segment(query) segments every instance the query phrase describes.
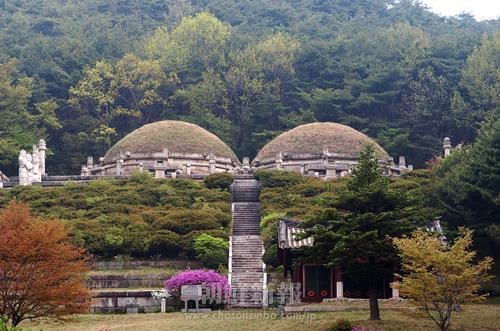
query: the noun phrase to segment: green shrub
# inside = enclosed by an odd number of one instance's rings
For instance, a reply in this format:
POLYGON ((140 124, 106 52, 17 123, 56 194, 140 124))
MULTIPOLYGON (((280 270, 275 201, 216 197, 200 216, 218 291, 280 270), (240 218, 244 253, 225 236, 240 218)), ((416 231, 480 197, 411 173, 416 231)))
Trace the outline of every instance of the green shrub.
POLYGON ((194 190, 199 189, 203 186, 199 182, 191 180, 185 179, 173 179, 169 181, 169 183, 173 188, 177 189, 186 190, 190 189, 194 190))
POLYGON ((4 316, 0 315, 0 331, 23 331, 21 328, 13 326, 9 326, 9 321, 6 316, 4 316))
POLYGON ((227 241, 221 238, 214 237, 205 233, 200 235, 194 239, 194 245, 193 245, 197 259, 201 261, 205 267, 212 269, 217 269, 221 264, 226 266, 227 262, 227 250, 229 246, 227 241))
POLYGON ((276 212, 274 212, 263 217, 260 224, 260 229, 263 240, 266 248, 276 243, 277 239, 277 233, 279 222, 279 220, 285 217, 285 214, 276 212))
POLYGON ((307 182, 301 183, 293 187, 293 192, 297 193, 306 197, 312 197, 314 196, 322 193, 328 191, 329 188, 327 183, 316 178, 308 178, 307 182))
POLYGON ((167 230, 175 232, 179 234, 186 234, 192 231, 199 230, 206 230, 219 229, 220 225, 214 220, 201 218, 197 218, 184 220, 183 219, 179 220, 175 219, 165 218, 154 223, 154 228, 158 229, 167 230))
POLYGON ((234 180, 234 176, 232 174, 228 173, 217 173, 209 175, 205 178, 204 182, 207 188, 212 189, 217 189, 229 191, 230 187, 234 180))
POLYGON ((274 244, 267 248, 263 256, 263 262, 267 265, 269 265, 275 268, 279 265, 278 254, 278 249, 277 244, 274 244))
POLYGON ((255 173, 255 178, 259 181, 262 186, 266 188, 281 187, 287 187, 292 186, 297 184, 302 181, 302 177, 299 173, 277 170, 257 170, 255 173))
POLYGON ((353 327, 352 323, 348 320, 344 319, 339 319, 331 326, 330 330, 333 331, 351 331, 353 327))
POLYGON ((149 249, 149 253, 152 255, 160 255, 164 257, 177 257, 181 251, 180 236, 172 231, 164 230, 160 230, 155 233, 150 239, 148 243, 149 249))
POLYGON ((129 182, 137 184, 143 184, 152 182, 154 179, 153 175, 148 171, 135 171, 130 177, 128 180, 129 182))
POLYGON ((229 246, 227 241, 221 238, 217 238, 210 235, 204 233, 195 238, 194 243, 194 247, 197 255, 203 255, 209 252, 216 250, 224 251, 228 249, 229 246))
POLYGON ((227 266, 228 262, 228 255, 226 251, 212 251, 198 257, 198 258, 202 263, 205 268, 218 270, 220 266, 224 266, 223 267, 227 266))

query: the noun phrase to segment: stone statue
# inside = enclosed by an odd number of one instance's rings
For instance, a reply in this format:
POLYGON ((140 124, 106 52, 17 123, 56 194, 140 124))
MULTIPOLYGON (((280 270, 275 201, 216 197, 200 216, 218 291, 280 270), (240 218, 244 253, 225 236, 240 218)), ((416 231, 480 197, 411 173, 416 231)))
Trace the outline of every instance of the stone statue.
POLYGON ((32 173, 33 166, 31 162, 31 155, 27 153, 23 148, 20 152, 19 159, 18 157, 19 165, 19 184, 22 186, 26 186, 31 185, 30 177, 29 175, 31 171, 32 173))
POLYGON ((81 170, 81 176, 89 176, 90 174, 90 172, 86 165, 82 165, 81 170))
POLYGON ((451 146, 451 141, 449 137, 445 137, 443 143, 444 156, 445 158, 449 156, 451 152, 452 144, 451 146))
POLYGON ((36 182, 41 182, 41 171, 40 167, 41 165, 41 160, 39 151, 37 145, 33 145, 32 154, 32 162, 33 168, 32 173, 33 181, 36 182))
POLYGON ((3 187, 4 182, 7 182, 9 179, 6 175, 1 172, 3 171, 0 171, 0 188, 4 188, 3 187))

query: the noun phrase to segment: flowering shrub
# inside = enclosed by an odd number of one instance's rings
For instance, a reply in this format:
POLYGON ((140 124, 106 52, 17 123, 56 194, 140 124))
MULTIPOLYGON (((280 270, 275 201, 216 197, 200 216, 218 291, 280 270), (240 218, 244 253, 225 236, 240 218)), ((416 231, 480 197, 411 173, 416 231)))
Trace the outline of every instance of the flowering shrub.
POLYGON ((169 293, 171 293, 174 295, 180 295, 180 290, 182 285, 202 285, 202 284, 219 288, 224 289, 229 287, 227 279, 222 275, 213 270, 197 269, 199 270, 189 270, 183 271, 166 280, 165 283, 165 287, 169 293))

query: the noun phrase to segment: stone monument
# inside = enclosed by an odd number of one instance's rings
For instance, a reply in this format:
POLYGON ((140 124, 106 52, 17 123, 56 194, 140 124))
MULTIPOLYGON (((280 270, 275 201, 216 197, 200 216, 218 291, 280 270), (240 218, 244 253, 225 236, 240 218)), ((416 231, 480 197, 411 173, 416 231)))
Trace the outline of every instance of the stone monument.
POLYGON ((41 160, 39 152, 37 145, 33 145, 32 150, 32 163, 33 167, 32 172, 32 182, 41 182, 41 172, 40 170, 41 160))
POLYGON ((18 158, 19 166, 19 185, 23 186, 27 186, 32 185, 33 182, 42 182, 42 175, 46 175, 45 166, 46 148, 46 144, 44 140, 40 139, 37 145, 32 145, 32 154, 28 153, 23 149, 21 150, 18 158))
POLYGON ((23 148, 20 152, 19 159, 18 157, 19 165, 19 185, 24 186, 32 185, 30 173, 32 172, 33 166, 32 162, 31 161, 31 155, 27 153, 23 148))

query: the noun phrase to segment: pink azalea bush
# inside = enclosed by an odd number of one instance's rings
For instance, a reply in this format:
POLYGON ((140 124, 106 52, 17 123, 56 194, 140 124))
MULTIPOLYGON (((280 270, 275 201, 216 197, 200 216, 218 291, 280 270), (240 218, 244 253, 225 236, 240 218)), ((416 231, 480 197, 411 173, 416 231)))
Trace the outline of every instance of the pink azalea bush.
POLYGON ((229 287, 228 282, 226 277, 213 270, 195 269, 197 270, 188 270, 180 272, 165 281, 165 287, 170 293, 175 294, 180 294, 180 290, 182 285, 205 285, 218 288, 225 289, 229 287))

